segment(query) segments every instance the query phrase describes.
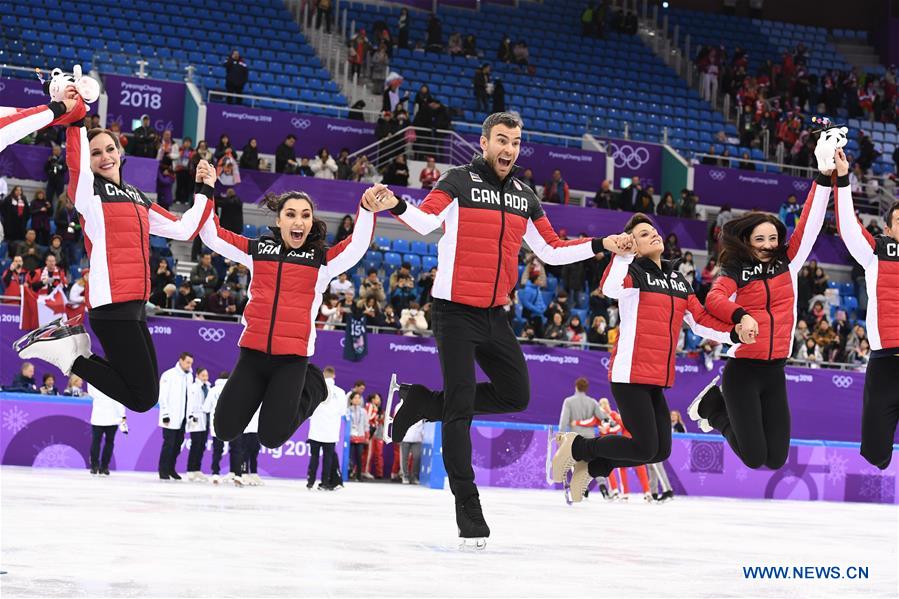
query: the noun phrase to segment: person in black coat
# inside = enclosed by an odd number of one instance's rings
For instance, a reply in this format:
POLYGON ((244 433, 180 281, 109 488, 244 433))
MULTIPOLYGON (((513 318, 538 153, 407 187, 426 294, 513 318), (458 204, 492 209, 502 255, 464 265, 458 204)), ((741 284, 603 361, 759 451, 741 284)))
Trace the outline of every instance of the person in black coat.
POLYGON ((218 214, 221 226, 228 230, 238 234, 242 234, 244 224, 243 213, 243 202, 237 195, 234 188, 230 187, 224 194, 220 195, 215 198, 215 209, 218 214))
POLYGON ((132 139, 128 146, 132 151, 132 155, 142 157, 155 158, 157 153, 156 146, 159 137, 157 131, 151 126, 149 114, 141 116, 141 126, 136 129, 132 132, 132 139))
POLYGON ((396 185, 408 187, 409 170, 406 161, 405 155, 401 154, 395 157, 393 161, 388 166, 384 173, 382 183, 385 185, 396 185))
POLYGON ((3 390, 24 393, 39 393, 34 376, 35 372, 35 368, 33 364, 29 362, 23 362, 19 373, 14 378, 11 385, 3 390))
POLYGON ((46 195, 48 199, 55 207, 59 196, 65 191, 65 177, 68 170, 65 160, 61 153, 61 147, 58 145, 54 145, 50 156, 45 164, 44 169, 48 179, 46 191, 46 195))
POLYGON ((492 97, 492 112, 494 113, 506 111, 504 85, 500 79, 495 79, 492 97))
MULTIPOLYGON (((238 50, 233 50, 230 57, 225 63, 226 77, 226 93, 242 94, 248 79, 248 68, 246 62, 242 59, 238 50)), ((232 104, 232 103, 243 104, 242 98, 237 97, 227 96, 227 103, 232 104)))
POLYGON ((291 174, 296 172, 298 165, 296 159, 296 154, 294 149, 296 138, 293 134, 289 134, 276 150, 275 163, 275 173, 286 173, 291 174))
POLYGON ((639 177, 635 176, 632 180, 631 184, 626 188, 622 190, 619 196, 618 204, 621 209, 627 211, 634 211, 639 202, 642 192, 642 188, 639 177))
POLYGON ((259 170, 259 156, 258 152, 257 141, 255 138, 251 138, 243 148, 239 161, 239 168, 249 170, 259 170))

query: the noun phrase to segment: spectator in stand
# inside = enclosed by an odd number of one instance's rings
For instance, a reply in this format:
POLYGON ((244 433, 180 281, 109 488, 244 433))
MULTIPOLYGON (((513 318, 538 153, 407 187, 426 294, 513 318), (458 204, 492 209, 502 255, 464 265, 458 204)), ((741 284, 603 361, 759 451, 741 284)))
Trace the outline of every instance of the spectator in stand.
POLYGON ((23 261, 23 268, 29 273, 40 267, 44 263, 45 251, 36 243, 36 232, 32 229, 28 229, 25 233, 24 241, 17 242, 15 245, 11 244, 10 252, 14 255, 22 256, 23 261))
POLYGON ((360 300, 367 300, 373 297, 378 303, 382 308, 386 302, 386 296, 383 287, 383 285, 378 277, 377 269, 368 269, 367 278, 360 283, 360 300))
POLYGON ((353 174, 352 166, 349 161, 349 156, 350 152, 348 148, 342 148, 336 161, 338 169, 335 177, 339 180, 352 180, 353 174))
MULTIPOLYGON (((247 64, 240 54, 238 50, 234 49, 225 64, 226 80, 225 82, 226 92, 230 94, 242 94, 249 77, 249 73, 247 64)), ((243 104, 243 98, 228 95, 227 100, 227 104, 243 104)))
POLYGON ((401 93, 400 89, 404 81, 403 77, 395 72, 390 72, 385 81, 386 87, 382 95, 382 111, 387 112, 396 113, 399 108, 404 108, 405 104, 408 100, 408 93, 401 93))
POLYGON ((593 200, 593 204, 596 208, 609 209, 613 210, 618 209, 618 199, 611 189, 611 182, 607 179, 602 181, 600 190, 596 194, 593 200))
POLYGON ((144 114, 141 118, 141 126, 133 131, 130 146, 133 156, 142 157, 155 158, 157 151, 157 147, 159 138, 158 134, 151 124, 149 115, 144 114))
POLYGON ((811 310, 810 310, 806 319, 810 329, 816 330, 818 325, 821 321, 826 320, 826 312, 824 308, 824 302, 820 301, 814 301, 811 310))
POLYGON ((215 197, 215 209, 222 227, 238 234, 242 234, 244 225, 243 212, 243 202, 237 195, 234 187, 229 187, 224 194, 220 194, 215 197))
POLYGON ((331 180, 335 179, 338 171, 338 167, 336 162, 330 155, 327 149, 322 147, 311 163, 310 166, 316 178, 331 180))
POLYGON ((817 345, 813 338, 807 338, 800 349, 797 356, 798 360, 810 362, 809 366, 812 368, 816 368, 820 367, 817 363, 823 362, 823 357, 821 347, 817 345))
POLYGON ((294 134, 288 134, 283 142, 277 148, 275 158, 275 173, 295 174, 298 166, 296 159, 296 154, 294 149, 296 138, 294 134))
POLYGON ((390 302, 396 313, 402 315, 403 310, 407 309, 416 300, 416 296, 414 286, 414 282, 409 274, 403 274, 397 277, 396 287, 391 293, 390 302))
POLYGON ((363 155, 357 158, 352 167, 353 175, 353 180, 368 183, 374 183, 378 177, 377 171, 370 162, 367 156, 363 155))
POLYGON ((820 349, 824 361, 831 362, 835 361, 839 349, 839 338, 825 318, 820 320, 815 328, 812 337, 820 349))
POLYGON ((568 322, 567 327, 565 332, 567 340, 573 343, 586 343, 586 333, 578 315, 572 315, 568 322))
POLYGON ((174 275, 169 267, 167 260, 164 258, 160 258, 155 271, 151 277, 151 293, 155 293, 160 291, 166 286, 174 283, 174 275))
POLYGON ((651 214, 655 212, 655 207, 653 197, 649 190, 653 188, 650 187, 640 192, 637 199, 637 204, 633 207, 634 212, 641 212, 645 214, 651 214))
POLYGON ((717 153, 714 145, 710 143, 707 153, 701 158, 700 163, 706 165, 717 166, 718 162, 717 153))
POLYGON ((781 220, 786 226, 789 232, 794 229, 802 210, 802 205, 798 204, 795 194, 790 194, 785 203, 781 205, 779 212, 779 216, 781 220))
POLYGON ((749 171, 756 171, 756 166, 751 160, 750 154, 744 151, 741 155, 741 160, 739 164, 739 169, 749 171))
POLYGON ((227 270, 224 282, 232 288, 238 308, 238 312, 242 312, 247 299, 247 292, 250 282, 251 277, 249 271, 246 266, 240 263, 232 263, 227 270))
POLYGON ((5 239, 11 243, 17 241, 21 241, 25 239, 27 223, 31 216, 28 202, 21 186, 16 185, 12 190, 2 201, 0 208, 5 239))
POLYGON ((683 254, 679 244, 678 236, 674 233, 670 233, 665 240, 665 249, 662 256, 664 260, 674 260, 680 258, 683 254))
POLYGON ((532 168, 527 168, 522 172, 521 181, 529 187, 536 193, 537 191, 537 186, 534 178, 532 168))
POLYGON ((694 219, 698 216, 696 211, 699 200, 697 195, 691 191, 684 189, 681 193, 681 202, 679 208, 679 216, 685 218, 694 219))
POLYGON ((82 379, 76 375, 72 374, 68 379, 67 385, 62 395, 66 396, 79 397, 84 395, 84 389, 83 387, 84 383, 82 379))
POLYGON ((32 363, 27 361, 22 363, 19 373, 15 375, 10 386, 3 389, 6 391, 25 393, 39 393, 35 378, 35 368, 32 363))
POLYGON ((309 159, 305 157, 301 158, 299 167, 297 169, 296 174, 303 176, 312 177, 316 176, 310 165, 309 159))
POLYGON ((329 284, 329 292, 338 297, 344 295, 347 291, 351 290, 355 291, 353 282, 349 278, 346 272, 342 272, 329 284))
POLYGON ((315 29, 321 29, 324 22, 326 34, 330 35, 333 21, 333 9, 331 0, 317 0, 316 13, 316 18, 315 29))
POLYGON ((81 276, 74 281, 70 288, 68 298, 68 302, 71 306, 76 308, 81 306, 85 302, 88 291, 89 279, 89 275, 90 269, 86 268, 81 272, 81 276))
POLYGON ((68 285, 65 272, 56 264, 56 256, 52 254, 47 254, 45 258, 45 267, 33 270, 30 274, 27 281, 31 286, 33 290, 41 294, 48 294, 55 288, 60 286, 64 288, 68 285))
POLYGON ((511 40, 508 36, 504 36, 497 51, 497 60, 504 63, 511 63, 513 59, 513 49, 511 40))
POLYGON ((44 375, 42 381, 42 385, 39 389, 39 393, 43 395, 60 395, 59 391, 55 385, 55 377, 50 373, 44 375))
POLYGON ((68 266, 77 265, 80 261, 82 253, 82 246, 80 218, 71 201, 66 196, 64 200, 60 202, 55 215, 56 228, 57 232, 62 238, 62 247, 65 254, 65 258, 62 262, 68 266))
POLYGON ((656 209, 656 214, 663 216, 678 216, 678 211, 673 196, 671 192, 666 192, 656 209))
POLYGON ((409 336, 421 336, 426 334, 429 329, 428 323, 422 310, 416 301, 410 301, 407 308, 401 310, 400 325, 404 335, 409 336))
POLYGON ((462 35, 458 32, 453 32, 449 37, 447 41, 447 53, 451 56, 462 56, 463 52, 462 35))
POLYGON ((425 168, 421 172, 419 178, 422 188, 430 190, 441 176, 441 172, 436 166, 436 159, 432 156, 428 156, 425 168))
POLYGON ((429 52, 442 53, 443 49, 442 24, 436 14, 437 13, 432 13, 429 19, 427 27, 426 50, 429 52))
POLYGON ((419 279, 419 286, 420 292, 419 299, 419 303, 424 309, 433 301, 432 292, 434 281, 436 276, 437 268, 433 267, 427 272, 422 272, 419 279))
POLYGON ((529 50, 526 42, 522 40, 513 45, 513 60, 517 65, 525 67, 529 66, 529 50))
POLYGON ((568 205, 569 203, 569 186, 563 179, 560 169, 555 169, 552 174, 552 179, 545 185, 543 195, 543 201, 545 202, 568 205))
POLYGON ((165 129, 157 144, 156 160, 161 160, 166 157, 169 157, 172 162, 178 157, 178 148, 177 144, 173 138, 171 129, 165 129))
POLYGON ((553 313, 548 325, 547 325, 541 338, 554 341, 563 341, 567 339, 566 334, 567 327, 565 325, 562 313, 557 311, 553 313))
POLYGON ((693 286, 695 282, 695 272, 694 255, 689 251, 684 252, 682 261, 678 266, 678 271, 686 278, 689 283, 693 286))
POLYGON ((251 138, 243 148, 239 160, 239 168, 250 170, 259 170, 260 158, 259 159, 258 147, 256 138, 251 138))
POLYGON ((58 198, 65 190, 65 179, 68 169, 64 158, 61 153, 61 147, 58 145, 54 145, 51 150, 51 154, 44 166, 44 170, 48 177, 46 191, 46 196, 55 208, 58 198))
POLYGON ((169 156, 165 156, 160 162, 157 170, 156 187, 157 203, 167 210, 170 208, 173 200, 173 194, 172 190, 176 180, 172 160, 169 156))
POLYGON ((470 34, 465 37, 463 42, 462 49, 463 53, 466 58, 476 58, 480 56, 480 53, 477 47, 476 39, 474 35, 470 34))
POLYGON ((172 283, 168 283, 158 290, 153 292, 149 298, 149 302, 161 310, 171 310, 177 308, 177 299, 176 286, 172 283))
POLYGON ((174 159, 174 168, 176 180, 175 202, 180 203, 187 204, 192 196, 193 184, 190 177, 191 169, 191 157, 193 153, 192 138, 185 137, 176 152, 176 156, 174 159))
MULTIPOLYGON (((202 159, 211 163, 213 155, 212 151, 208 147, 206 140, 200 140, 195 150, 192 154, 190 160, 190 172, 189 181, 192 182, 195 178, 198 164, 202 159)), ((188 197, 191 197, 191 193, 188 193, 188 197)))
POLYGON ((618 205, 620 209, 627 211, 634 211, 639 202, 640 195, 642 194, 642 188, 640 178, 636 176, 632 178, 631 184, 620 192, 618 199, 618 205))
POLYGON ((398 38, 397 36, 398 47, 402 49, 408 49, 409 26, 410 18, 408 9, 402 8, 400 14, 398 21, 398 38))
POLYGON ((29 205, 29 210, 31 217, 31 228, 36 232, 36 240, 38 244, 44 246, 48 245, 50 236, 50 223, 52 211, 52 206, 43 190, 37 190, 29 205))
POLYGON ((478 111, 482 110, 486 112, 490 107, 488 102, 489 100, 490 75, 491 67, 489 63, 484 63, 480 68, 476 69, 473 80, 473 87, 476 104, 478 111))
POLYGON ((353 217, 347 213, 342 219, 335 235, 334 244, 339 243, 351 235, 354 229, 354 224, 353 217))
POLYGON ((3 272, 2 277, 3 295, 11 297, 16 299, 3 300, 2 303, 19 304, 19 298, 22 293, 22 289, 27 280, 28 272, 23 266, 23 258, 19 255, 15 255, 7 269, 3 272))
POLYGON ((803 320, 798 320, 794 331, 791 357, 798 358, 799 353, 804 345, 806 340, 810 338, 810 333, 807 322, 803 320))
POLYGON ((396 185, 408 187, 409 183, 409 170, 406 162, 406 158, 404 154, 398 154, 388 166, 384 172, 382 183, 386 185, 396 185))
POLYGON ((216 314, 225 315, 233 315, 239 312, 233 290, 229 285, 223 285, 219 291, 211 293, 206 299, 207 310, 216 314))
POLYGON ((386 304, 380 316, 378 326, 384 327, 390 329, 399 330, 401 325, 392 305, 386 304))
POLYGON ((861 339, 857 347, 847 355, 847 363, 854 364, 861 366, 866 366, 870 360, 871 354, 870 344, 868 339, 861 339))
POLYGON ((356 34, 350 40, 348 46, 348 62, 350 66, 350 78, 355 76, 362 77, 362 68, 368 55, 371 50, 371 44, 367 37, 365 28, 360 28, 356 34))
POLYGON ((190 282, 193 287, 194 293, 199 297, 205 296, 215 291, 218 286, 219 276, 212 264, 212 255, 208 253, 203 253, 198 263, 192 270, 190 276, 190 282))
POLYGON ((230 137, 226 134, 222 134, 213 154, 213 162, 218 164, 221 159, 230 151, 233 157, 233 147, 230 141, 230 137))
POLYGON ((602 292, 601 285, 597 284, 593 291, 591 293, 589 299, 589 311, 592 316, 601 316, 606 317, 606 321, 608 324, 608 314, 612 301, 602 292))
POLYGON ((587 333, 587 342, 594 345, 607 345, 609 344, 606 318, 600 314, 593 317, 593 323, 590 329, 587 333))

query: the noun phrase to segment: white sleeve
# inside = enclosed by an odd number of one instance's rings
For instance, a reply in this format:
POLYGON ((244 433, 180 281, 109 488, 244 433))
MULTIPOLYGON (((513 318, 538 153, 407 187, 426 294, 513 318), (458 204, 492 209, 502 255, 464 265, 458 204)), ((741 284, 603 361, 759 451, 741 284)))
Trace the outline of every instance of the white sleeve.
POLYGON ((629 267, 634 259, 634 254, 620 255, 616 254, 613 259, 608 271, 602 281, 601 285, 602 293, 608 297, 615 299, 620 299, 630 292, 639 291, 631 287, 625 287, 625 282, 629 272, 629 267))
POLYGON ((193 205, 179 218, 155 203, 151 205, 148 214, 151 234, 177 240, 186 240, 193 239, 199 232, 201 224, 208 218, 213 210, 213 204, 205 195, 197 193, 194 199, 193 205))
POLYGON ((323 268, 328 280, 348 270, 362 259, 369 248, 373 237, 376 219, 375 215, 360 206, 357 213, 353 233, 336 245, 327 250, 327 263, 323 268))

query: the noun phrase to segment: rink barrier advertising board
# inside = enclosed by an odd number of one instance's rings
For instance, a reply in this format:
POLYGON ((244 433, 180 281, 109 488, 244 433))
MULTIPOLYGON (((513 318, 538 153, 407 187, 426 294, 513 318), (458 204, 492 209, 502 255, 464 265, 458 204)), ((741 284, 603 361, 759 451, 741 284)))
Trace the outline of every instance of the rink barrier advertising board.
MULTIPOLYGON (((786 465, 778 471, 747 469, 719 435, 676 435, 665 468, 676 495, 712 496, 757 499, 785 499, 805 501, 841 501, 896 504, 896 460, 886 471, 880 471, 865 462, 854 443, 793 442, 786 465)), ((3 433, 0 444, 3 466, 82 469, 87 474, 91 436, 89 398, 52 398, 36 395, 0 393, 3 433)), ((471 431, 475 479, 480 486, 538 489, 556 488, 546 480, 547 436, 549 427, 475 421, 471 431)), ((156 472, 163 439, 156 409, 140 414, 128 413, 129 435, 117 433, 110 470, 156 472)), ((262 448, 257 464, 262 477, 304 479, 309 459, 306 422, 284 445, 275 449, 262 448)), ((438 425, 428 424, 424 446, 421 477, 422 485, 442 489, 445 483, 438 425)), ((175 468, 184 473, 190 441, 188 435, 175 468)), ((632 494, 642 492, 631 468, 626 474, 632 494)), ((203 459, 203 471, 209 473, 212 443, 210 438, 203 459)), ((389 473, 393 457, 392 445, 385 449, 385 472, 389 473)), ((228 464, 227 454, 221 464, 228 464)))
POLYGON ((107 118, 107 128, 113 123, 119 123, 122 132, 129 133, 134 130, 133 124, 146 114, 150 117, 151 126, 160 133, 167 129, 171 130, 174 137, 182 137, 186 87, 182 82, 156 80, 116 75, 105 75, 103 79, 106 93, 108 97, 107 118))

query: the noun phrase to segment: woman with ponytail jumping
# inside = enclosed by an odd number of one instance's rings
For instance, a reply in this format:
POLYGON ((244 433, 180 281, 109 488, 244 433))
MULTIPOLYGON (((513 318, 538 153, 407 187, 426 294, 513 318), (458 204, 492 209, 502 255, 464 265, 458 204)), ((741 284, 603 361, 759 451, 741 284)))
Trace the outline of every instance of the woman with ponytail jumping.
POLYGON ((721 377, 722 385, 717 387, 717 376, 690 405, 688 413, 704 432, 718 430, 727 440, 735 454, 750 468, 781 468, 788 457, 790 437, 790 417, 784 368, 791 351, 797 316, 797 278, 810 253, 823 224, 831 191, 837 198, 849 193, 848 163, 842 149, 835 152, 835 170, 819 173, 812 185, 795 230, 788 240, 785 224, 769 213, 752 212, 728 222, 723 229, 719 262, 722 270, 706 297, 706 308, 719 319, 742 323, 756 339, 756 344, 732 347, 721 377))
MULTIPOLYGON (((270 233, 256 239, 249 239, 221 227, 216 216, 205 222, 199 235, 208 247, 228 259, 245 265, 251 273, 248 301, 243 316, 244 330, 239 341, 240 357, 219 398, 214 415, 216 436, 229 442, 239 436, 260 407, 258 435, 261 444, 270 448, 282 446, 328 395, 322 372, 309 362, 315 348, 315 319, 328 284, 335 277, 355 265, 365 254, 374 235, 375 213, 360 205, 353 234, 332 247, 326 247, 326 224, 316 217, 313 201, 306 193, 297 191, 264 198, 265 206, 275 214, 275 224, 270 233)), ((386 187, 377 185, 365 191, 362 197, 376 207, 383 205, 379 197, 386 187)))

